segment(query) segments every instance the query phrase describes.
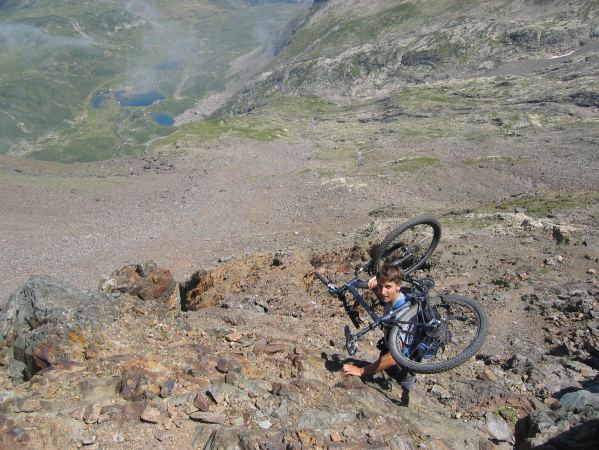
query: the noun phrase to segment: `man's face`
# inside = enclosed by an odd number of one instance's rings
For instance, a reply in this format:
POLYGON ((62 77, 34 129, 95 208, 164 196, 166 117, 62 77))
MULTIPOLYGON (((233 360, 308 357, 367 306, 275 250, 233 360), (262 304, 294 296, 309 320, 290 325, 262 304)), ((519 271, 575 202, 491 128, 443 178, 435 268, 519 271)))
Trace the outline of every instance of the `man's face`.
POLYGON ((385 281, 380 287, 380 293, 382 300, 386 303, 395 301, 399 295, 400 289, 400 285, 392 281, 385 281))

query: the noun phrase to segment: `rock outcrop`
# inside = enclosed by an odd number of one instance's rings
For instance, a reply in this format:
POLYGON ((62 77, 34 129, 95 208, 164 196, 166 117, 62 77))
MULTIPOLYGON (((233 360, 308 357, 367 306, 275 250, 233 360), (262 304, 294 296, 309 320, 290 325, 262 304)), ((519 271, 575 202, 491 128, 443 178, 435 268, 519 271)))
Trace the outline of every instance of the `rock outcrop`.
POLYGON ((47 277, 32 277, 10 297, 8 303, 0 315, 0 348, 15 380, 28 380, 40 370, 82 361, 86 350, 92 347, 94 342, 100 335, 102 323, 112 320, 117 311, 114 299, 97 292, 82 292, 60 281, 47 277))
MULTIPOLYGON (((348 321, 344 307, 311 275, 315 268, 325 269, 331 278, 346 279, 355 263, 368 254, 372 232, 383 233, 389 222, 378 222, 357 235, 356 243, 349 248, 310 255, 295 251, 251 255, 244 259, 231 259, 210 270, 197 271, 177 289, 167 271, 151 263, 127 266, 100 283, 104 292, 84 293, 49 277, 34 277, 14 293, 0 317, 2 355, 0 409, 0 448, 96 448, 143 447, 224 449, 249 448, 290 449, 318 448, 474 449, 592 448, 597 439, 598 404, 596 342, 598 279, 585 271, 588 259, 576 255, 587 231, 572 227, 569 240, 557 244, 550 228, 524 225, 522 220, 498 219, 495 225, 466 234, 449 232, 430 269, 436 281, 449 290, 477 297, 489 312, 491 336, 478 356, 449 372, 419 377, 417 387, 408 397, 384 374, 362 379, 341 375, 344 362, 366 363, 377 356, 375 331, 360 341, 359 361, 345 357, 343 327, 348 321), (559 248, 563 259, 555 265, 545 266, 546 253, 513 254, 513 244, 529 237, 559 248), (499 251, 505 256, 492 255, 498 266, 480 267, 483 255, 499 251), (478 282, 469 282, 465 266, 476 266, 478 282), (542 277, 519 265, 543 266, 542 277), (564 281, 561 276, 567 269, 571 278, 588 277, 584 280, 564 281), (505 244, 488 248, 489 235, 505 244), (172 299, 189 307, 171 307, 172 299)), ((481 220, 466 214, 461 220, 481 220)))

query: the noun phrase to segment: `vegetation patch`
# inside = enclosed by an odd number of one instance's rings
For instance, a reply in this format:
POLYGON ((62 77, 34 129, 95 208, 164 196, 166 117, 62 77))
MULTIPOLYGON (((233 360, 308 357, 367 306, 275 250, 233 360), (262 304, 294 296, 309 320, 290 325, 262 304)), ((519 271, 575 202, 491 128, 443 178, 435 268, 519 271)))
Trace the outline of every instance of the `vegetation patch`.
POLYGON ((237 136, 266 142, 285 137, 289 134, 289 130, 273 120, 262 117, 239 116, 234 118, 220 119, 216 118, 190 123, 183 126, 174 133, 160 143, 161 145, 176 142, 174 141, 183 140, 187 143, 219 140, 225 136, 237 136))
POLYGON ((434 157, 424 156, 419 157, 412 157, 402 158, 393 162, 392 165, 393 171, 399 173, 407 172, 411 173, 420 171, 424 168, 434 166, 439 166, 440 162, 438 158, 434 157))
POLYGON ((559 210, 570 209, 578 207, 585 207, 593 203, 599 202, 599 193, 583 191, 584 192, 564 193, 541 193, 520 195, 498 202, 494 202, 491 206, 480 208, 485 212, 514 212, 517 208, 525 211, 527 215, 539 217, 545 217, 553 211, 559 210))
POLYGON ((330 20, 319 22, 316 26, 307 27, 299 31, 292 42, 284 51, 283 58, 290 58, 300 54, 304 57, 313 58, 321 56, 332 56, 334 51, 337 55, 341 50, 366 42, 374 40, 386 30, 401 27, 410 19, 416 17, 420 12, 420 6, 415 2, 404 2, 373 14, 361 16, 343 15, 330 20))
POLYGON ((462 161, 464 165, 471 166, 485 166, 490 164, 493 165, 512 165, 517 162, 521 162, 529 158, 523 157, 518 157, 502 155, 490 155, 486 156, 477 158, 469 158, 462 161))
POLYGON ((293 115, 303 117, 312 117, 317 114, 328 114, 333 113, 339 110, 335 103, 314 97, 296 96, 275 96, 266 106, 262 108, 265 112, 270 112, 279 113, 285 115, 293 115))
POLYGON ((443 225, 451 225, 463 230, 481 230, 496 225, 500 220, 499 218, 494 216, 473 214, 469 211, 466 211, 444 216, 440 220, 443 225))
POLYGON ((507 406, 496 409, 493 413, 499 417, 500 417, 513 426, 516 424, 519 418, 517 411, 514 408, 507 406))

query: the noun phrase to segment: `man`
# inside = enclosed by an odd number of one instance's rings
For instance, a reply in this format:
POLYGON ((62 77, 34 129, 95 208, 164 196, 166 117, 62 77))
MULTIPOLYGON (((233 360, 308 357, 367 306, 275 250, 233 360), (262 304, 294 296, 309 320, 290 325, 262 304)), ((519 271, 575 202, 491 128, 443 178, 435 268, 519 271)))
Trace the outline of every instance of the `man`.
MULTIPOLYGON (((416 378, 415 374, 408 370, 397 365, 391 354, 387 345, 387 341, 389 329, 384 329, 384 339, 377 346, 381 352, 378 359, 374 362, 364 367, 358 367, 351 364, 344 364, 342 368, 342 372, 347 375, 357 376, 361 377, 370 376, 382 371, 386 371, 389 375, 399 383, 403 390, 402 400, 407 404, 410 391, 414 389, 416 378)), ((383 315, 387 314, 391 311, 400 308, 406 302, 406 298, 400 290, 403 271, 399 267, 389 264, 385 264, 378 273, 376 277, 369 280, 368 286, 377 293, 377 297, 383 302, 384 306, 383 315)))

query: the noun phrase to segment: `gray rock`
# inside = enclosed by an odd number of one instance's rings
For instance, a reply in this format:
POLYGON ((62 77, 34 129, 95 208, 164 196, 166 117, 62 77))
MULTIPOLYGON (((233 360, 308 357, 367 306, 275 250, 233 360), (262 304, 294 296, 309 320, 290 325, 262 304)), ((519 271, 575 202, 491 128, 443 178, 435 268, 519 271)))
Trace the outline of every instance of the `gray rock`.
POLYGON ((267 301, 263 298, 258 296, 252 295, 226 294, 220 304, 222 308, 234 310, 250 311, 258 313, 263 313, 268 312, 269 308, 267 301))
POLYGON ((170 379, 172 380, 167 380, 167 381, 161 388, 160 396, 163 398, 170 396, 175 385, 175 380, 170 379))
POLYGON ((289 420, 288 407, 288 405, 287 400, 283 399, 280 404, 278 408, 277 408, 273 411, 272 416, 276 418, 282 422, 283 424, 287 424, 289 420))
POLYGON ((82 417, 86 424, 93 424, 97 422, 100 416, 102 407, 98 404, 94 403, 87 406, 84 411, 82 417))
POLYGON ((572 411, 581 410, 590 405, 593 408, 599 408, 599 394, 590 392, 586 390, 579 390, 579 391, 567 393, 560 398, 561 407, 567 410, 572 411))
POLYGON ((140 417, 140 418, 143 422, 152 423, 154 424, 159 422, 160 420, 161 415, 160 411, 156 408, 151 406, 147 406, 143 411, 140 417))
POLYGON ((450 392, 444 388, 438 385, 434 385, 430 390, 429 392, 437 397, 441 399, 448 399, 452 398, 452 396, 450 392))
POLYGON ((388 445, 391 450, 415 450, 416 447, 414 446, 413 441, 409 436, 399 434, 392 437, 388 440, 388 445))
POLYGON ((241 372, 241 365, 238 361, 234 359, 220 358, 217 363, 216 369, 222 373, 235 372, 241 372))
POLYGON ((313 409, 304 411, 298 422, 298 429, 321 429, 334 428, 343 425, 349 424, 355 421, 355 415, 350 413, 342 412, 334 412, 326 410, 316 410, 313 409))
POLYGON ((492 413, 486 413, 485 417, 486 421, 486 429, 493 439, 500 441, 509 442, 513 441, 513 433, 511 427, 504 420, 492 413))
POLYGON ((272 427, 272 422, 269 421, 269 420, 265 420, 258 423, 259 427, 265 430, 266 430, 272 427))
POLYGON ((210 412, 197 411, 189 415, 190 419, 204 423, 215 424, 222 424, 226 421, 226 417, 222 414, 210 412))
POLYGON ((9 364, 19 361, 25 365, 23 376, 27 380, 40 370, 70 360, 83 360, 83 346, 76 343, 88 341, 101 324, 113 320, 117 313, 114 299, 98 292, 93 293, 80 291, 61 281, 45 276, 34 276, 11 295, 5 308, 0 315, 0 348, 11 347, 14 358, 9 364))

